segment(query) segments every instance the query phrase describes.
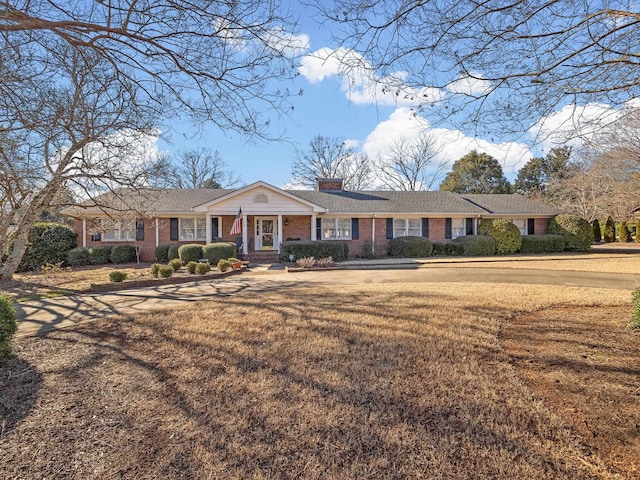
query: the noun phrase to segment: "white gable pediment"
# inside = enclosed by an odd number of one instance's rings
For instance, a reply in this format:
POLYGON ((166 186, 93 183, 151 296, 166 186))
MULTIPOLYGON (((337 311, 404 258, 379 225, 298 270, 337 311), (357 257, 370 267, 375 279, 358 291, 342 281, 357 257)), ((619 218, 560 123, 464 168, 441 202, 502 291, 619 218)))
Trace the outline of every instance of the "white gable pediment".
POLYGON ((217 215, 236 215, 240 207, 245 215, 308 214, 324 212, 324 208, 307 201, 292 194, 272 186, 264 182, 257 182, 248 186, 194 208, 195 212, 206 212, 217 215))

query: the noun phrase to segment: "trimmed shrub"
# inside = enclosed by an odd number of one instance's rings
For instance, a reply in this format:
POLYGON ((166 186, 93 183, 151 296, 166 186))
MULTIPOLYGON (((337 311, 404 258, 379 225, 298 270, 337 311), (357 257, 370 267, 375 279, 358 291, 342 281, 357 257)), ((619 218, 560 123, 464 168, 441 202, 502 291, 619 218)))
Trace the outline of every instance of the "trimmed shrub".
POLYGON ((194 261, 190 261, 185 267, 188 273, 193 274, 197 273, 196 272, 196 268, 199 263, 194 261))
POLYGON ((496 254, 511 254, 519 251, 522 243, 522 236, 518 227, 510 221, 502 218, 493 218, 489 219, 482 219, 478 227, 478 235, 487 235, 493 238, 496 243, 496 254))
POLYGON ((367 259, 372 259, 374 258, 374 254, 373 243, 367 240, 365 240, 362 244, 360 258, 367 259))
POLYGON ((109 263, 111 254, 112 246, 96 246, 89 248, 89 263, 92 265, 101 265, 109 263))
POLYGON ((195 267, 195 272, 201 275, 203 275, 210 272, 211 271, 211 267, 209 263, 197 263, 195 267))
POLYGON ((171 260, 178 259, 179 257, 178 248, 179 250, 179 245, 171 245, 168 247, 167 256, 169 261, 171 260))
POLYGON ((295 259, 307 257, 324 258, 331 257, 338 262, 347 260, 349 251, 348 244, 342 241, 287 241, 282 243, 280 253, 280 259, 284 261, 289 261, 289 255, 293 255, 295 259))
POLYGON ((11 355, 11 339, 17 330, 17 321, 16 312, 11 298, 6 295, 0 295, 0 366, 7 361, 11 355))
POLYGON ((158 274, 160 278, 168 278, 172 276, 174 272, 173 266, 169 265, 164 265, 159 267, 158 274))
POLYGON ((155 263, 150 266, 150 275, 155 278, 157 278, 159 275, 159 271, 162 266, 162 265, 158 263, 155 263))
POLYGON ((444 256, 460 256, 464 255, 464 245, 460 243, 455 243, 452 241, 444 244, 444 256))
POLYGON ((560 214, 553 218, 549 225, 549 233, 561 235, 565 238, 565 250, 570 251, 585 251, 589 249, 592 243, 593 238, 593 234, 591 226, 587 220, 576 215, 570 214, 560 214))
POLYGON ((632 241, 631 233, 630 233, 626 223, 627 222, 623 221, 619 224, 618 235, 619 241, 622 242, 628 243, 632 241))
POLYGON ((73 229, 65 224, 42 222, 37 222, 32 228, 28 237, 28 246, 25 252, 18 269, 20 271, 37 270, 47 264, 64 264, 67 260, 67 253, 77 246, 76 241, 77 236, 73 229))
POLYGON ((126 272, 118 270, 114 270, 109 273, 109 278, 111 282, 115 282, 118 283, 123 281, 127 278, 128 274, 126 272))
POLYGON ((155 247, 155 258, 157 262, 168 262, 169 258, 169 250, 172 245, 170 244, 163 244, 155 247))
POLYGON ((592 223, 591 222, 593 233, 593 239, 594 243, 598 243, 602 241, 602 234, 599 221, 598 219, 594 219, 592 223))
POLYGON ((233 263, 237 262, 241 262, 241 260, 238 260, 240 259, 233 257, 228 258, 229 261, 233 263))
POLYGON ((628 324, 628 328, 633 331, 637 331, 640 330, 640 286, 632 292, 632 303, 633 309, 632 316, 628 324))
POLYGON ((210 264, 217 265, 220 260, 238 256, 236 244, 231 242, 216 242, 201 246, 202 250, 202 258, 206 258, 210 264))
POLYGON ((432 256, 441 256, 445 255, 445 244, 441 242, 433 242, 432 245, 433 249, 432 252, 432 256))
POLYGON ((110 259, 112 263, 119 264, 126 263, 135 262, 137 258, 136 249, 134 245, 126 244, 121 245, 116 245, 111 248, 110 259))
POLYGON ((177 259, 173 259, 168 262, 168 266, 169 266, 174 270, 172 271, 177 272, 182 266, 182 262, 180 259, 176 258, 177 259))
POLYGON ((187 265, 186 264, 190 262, 198 262, 199 259, 203 258, 203 246, 200 244, 184 244, 179 247, 178 250, 179 257, 183 264, 187 265))
POLYGON ((496 243, 494 239, 487 235, 470 235, 456 238, 451 242, 454 244, 461 244, 463 247, 463 256, 488 256, 495 255, 496 249, 496 243))
POLYGON ((606 243, 610 243, 615 242, 616 238, 615 237, 615 223, 610 215, 605 222, 605 228, 603 234, 603 239, 606 243))
POLYGON ((90 264, 90 257, 89 250, 84 247, 78 247, 73 249, 72 249, 67 252, 67 261, 68 265, 73 266, 82 266, 90 264))
POLYGON ((635 241, 640 243, 640 221, 639 219, 636 223, 635 234, 635 241))
POLYGON ((526 235, 522 237, 522 243, 520 253, 528 254, 531 253, 545 253, 562 252, 565 248, 565 240, 562 235, 544 234, 538 234, 536 235, 526 235))
POLYGON ((222 259, 218 261, 217 265, 217 269, 222 272, 226 272, 228 270, 233 269, 232 264, 229 260, 225 259, 222 259))
POLYGON ((395 238, 389 241, 388 248, 388 254, 393 257, 413 258, 422 257, 430 257, 433 249, 432 242, 426 238, 415 236, 404 236, 395 238))

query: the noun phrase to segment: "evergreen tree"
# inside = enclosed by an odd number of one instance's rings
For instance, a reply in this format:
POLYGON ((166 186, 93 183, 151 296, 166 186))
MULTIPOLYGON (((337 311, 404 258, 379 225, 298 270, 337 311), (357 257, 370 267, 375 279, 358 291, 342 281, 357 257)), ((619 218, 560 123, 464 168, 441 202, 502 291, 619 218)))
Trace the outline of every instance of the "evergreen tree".
POLYGON ((606 221, 605 226, 603 237, 603 238, 606 243, 610 243, 615 242, 616 238, 615 237, 615 224, 611 216, 609 216, 606 221))
POLYGON ((594 238, 594 243, 600 243, 602 239, 602 235, 600 227, 599 220, 598 219, 594 219, 592 223, 592 226, 594 238))
POLYGON ((512 187, 504 175, 502 168, 498 161, 493 157, 485 153, 479 153, 474 150, 456 161, 440 186, 440 191, 449 191, 457 193, 490 194, 488 193, 511 193, 512 187))

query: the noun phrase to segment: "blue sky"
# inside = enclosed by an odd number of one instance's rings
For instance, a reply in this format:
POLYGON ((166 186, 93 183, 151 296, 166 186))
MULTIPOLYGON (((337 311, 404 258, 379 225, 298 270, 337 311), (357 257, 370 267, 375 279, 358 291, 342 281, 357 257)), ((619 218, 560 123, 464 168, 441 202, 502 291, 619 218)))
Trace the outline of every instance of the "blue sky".
MULTIPOLYGON (((276 127, 284 132, 285 140, 277 142, 248 143, 246 138, 232 132, 223 132, 213 127, 205 127, 200 134, 193 134, 194 128, 189 125, 178 125, 173 132, 158 141, 158 149, 177 154, 182 148, 205 147, 219 151, 229 168, 247 184, 262 180, 278 187, 286 186, 291 181, 291 167, 295 157, 295 148, 306 150, 309 142, 315 135, 334 137, 350 142, 373 158, 402 137, 409 141, 416 138, 420 131, 426 129, 436 137, 442 148, 440 160, 450 164, 473 149, 489 153, 501 162, 505 175, 513 182, 519 169, 533 156, 563 143, 560 134, 574 110, 568 107, 546 120, 545 132, 555 132, 552 137, 534 147, 527 140, 534 136, 527 132, 497 140, 495 132, 484 138, 469 137, 451 127, 447 128, 420 115, 414 115, 413 104, 409 101, 398 104, 391 103, 380 91, 381 85, 388 79, 372 78, 370 73, 356 72, 347 80, 338 75, 341 58, 367 62, 358 52, 337 49, 330 42, 330 36, 326 29, 321 29, 300 6, 294 6, 300 17, 300 25, 296 37, 304 47, 297 78, 277 86, 295 92, 302 90, 303 94, 292 99, 293 112, 276 127)), ((586 120, 607 111, 607 106, 590 105, 579 107, 586 120)), ((461 79, 459 89, 482 89, 484 85, 466 83, 461 79)), ((393 82, 401 85, 402 73, 393 82)), ((417 92, 406 87, 409 96, 417 92)))

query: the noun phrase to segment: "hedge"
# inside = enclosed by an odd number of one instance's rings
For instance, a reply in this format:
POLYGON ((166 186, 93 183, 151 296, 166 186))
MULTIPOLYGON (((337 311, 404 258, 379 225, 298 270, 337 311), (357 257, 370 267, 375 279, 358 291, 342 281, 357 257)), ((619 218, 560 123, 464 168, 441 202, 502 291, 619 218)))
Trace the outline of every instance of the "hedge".
POLYGON ((79 247, 72 249, 67 252, 67 261, 68 265, 73 266, 80 266, 89 265, 90 261, 90 257, 89 250, 85 247, 79 247))
POLYGON ((122 245, 117 245, 112 247, 111 250, 110 261, 116 264, 135 262, 137 258, 135 246, 128 244, 124 244, 122 245))
POLYGON ((483 235, 487 235, 493 238, 496 243, 496 254, 510 254, 518 252, 521 248, 522 236, 518 227, 510 221, 502 218, 481 219, 478 229, 478 234, 483 235))
POLYGON ((487 235, 470 235, 456 238, 451 242, 454 244, 461 244, 463 247, 463 256, 488 256, 495 255, 496 251, 496 243, 494 239, 487 235))
POLYGON ((178 250, 179 257, 183 264, 185 265, 191 262, 198 262, 203 256, 203 245, 199 244, 184 244, 179 247, 178 250))
POLYGON ((402 237, 398 237, 390 240, 388 246, 388 254, 393 257, 412 258, 428 257, 431 256, 433 249, 433 245, 431 241, 426 238, 415 236, 406 236, 402 237))
POLYGON ((11 339, 17 330, 17 321, 16 312, 10 297, 6 295, 0 295, 0 366, 11 356, 11 339))
POLYGON ((551 253, 564 251, 565 247, 565 240, 562 235, 546 234, 537 234, 535 235, 526 235, 522 237, 522 244, 520 252, 524 254, 535 253, 551 253))
POLYGON ((100 265, 109 263, 110 260, 112 247, 108 245, 102 246, 97 246, 89 248, 89 260, 91 265, 100 265))
POLYGON ((289 261, 291 254, 296 259, 307 257, 315 257, 316 259, 332 257, 334 261, 338 262, 343 261, 348 259, 348 253, 349 251, 347 242, 337 241, 287 241, 282 243, 280 251, 280 259, 284 261, 289 261))
POLYGON ((157 262, 168 262, 169 258, 169 250, 172 245, 173 244, 163 244, 155 247, 155 258, 157 262))
POLYGON ((202 250, 202 258, 206 258, 210 264, 215 265, 222 259, 226 259, 237 256, 237 247, 235 243, 229 242, 215 242, 201 246, 202 250))
POLYGON ((179 245, 170 245, 168 249, 168 254, 167 252, 168 260, 168 261, 179 258, 179 254, 178 251, 179 245))
POLYGON ((565 250, 570 251, 585 251, 589 249, 593 240, 593 232, 591 226, 587 220, 576 215, 570 214, 560 214, 553 218, 549 225, 549 233, 561 235, 565 238, 565 250))
POLYGON ((71 227, 65 224, 42 222, 37 222, 32 228, 28 237, 28 246, 24 254, 18 269, 20 271, 37 270, 48 264, 53 264, 66 263, 67 259, 67 253, 76 246, 77 235, 71 227))

